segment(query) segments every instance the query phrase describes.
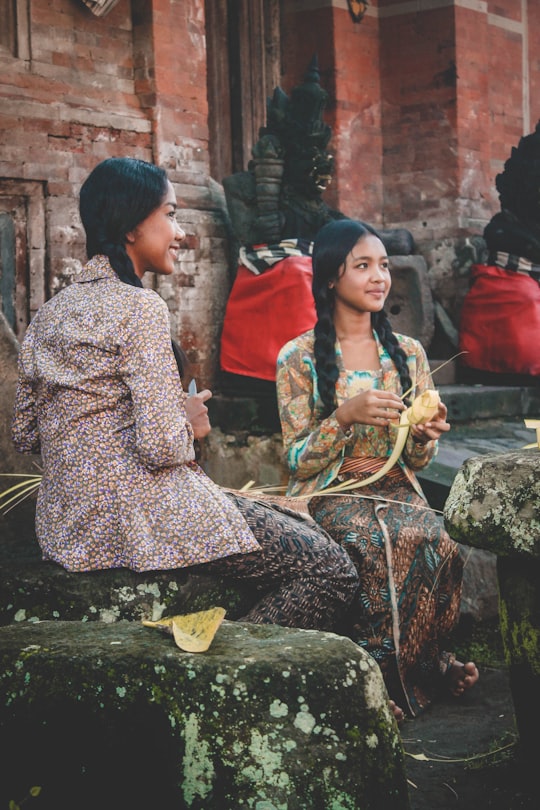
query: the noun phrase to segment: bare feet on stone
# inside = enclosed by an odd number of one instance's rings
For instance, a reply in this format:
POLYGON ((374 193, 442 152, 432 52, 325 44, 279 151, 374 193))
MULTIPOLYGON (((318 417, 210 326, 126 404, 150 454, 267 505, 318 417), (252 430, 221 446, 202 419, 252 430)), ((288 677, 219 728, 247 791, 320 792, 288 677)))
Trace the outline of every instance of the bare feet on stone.
POLYGON ((468 662, 464 664, 456 660, 451 666, 446 676, 446 681, 450 694, 456 697, 461 697, 468 689, 472 688, 479 678, 479 672, 474 662, 468 662))
POLYGON ((389 703, 390 710, 399 725, 404 719, 404 713, 402 709, 390 698, 389 703))

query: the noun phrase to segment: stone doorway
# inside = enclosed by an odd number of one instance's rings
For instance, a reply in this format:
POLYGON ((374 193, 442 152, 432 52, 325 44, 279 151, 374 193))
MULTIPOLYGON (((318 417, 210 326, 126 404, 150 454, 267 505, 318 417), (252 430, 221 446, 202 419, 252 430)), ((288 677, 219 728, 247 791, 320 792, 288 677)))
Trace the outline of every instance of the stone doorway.
POLYGON ((45 300, 45 241, 43 188, 41 183, 12 180, 0 181, 0 308, 19 343, 20 342, 33 315, 45 300))

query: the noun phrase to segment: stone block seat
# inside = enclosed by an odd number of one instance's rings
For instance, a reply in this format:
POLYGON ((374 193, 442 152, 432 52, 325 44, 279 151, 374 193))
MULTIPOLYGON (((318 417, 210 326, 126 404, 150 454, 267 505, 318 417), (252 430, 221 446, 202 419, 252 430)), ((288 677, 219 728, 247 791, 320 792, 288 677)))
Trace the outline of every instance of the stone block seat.
POLYGON ((322 808, 403 810, 409 806, 400 738, 388 708, 386 692, 377 664, 351 641, 329 633, 224 622, 206 654, 183 653, 169 636, 135 622, 48 622, 11 624, 0 628, 0 741, 3 753, 0 805, 22 798, 32 785, 42 787, 38 806, 59 810, 103 810, 159 808, 231 810, 242 808, 305 810, 322 808))
POLYGON ((180 810, 318 810, 322 808, 337 810, 408 810, 409 801, 402 743, 378 665, 350 640, 336 634, 236 622, 256 597, 245 588, 228 588, 216 579, 175 571, 136 573, 124 569, 73 574, 42 560, 33 531, 32 502, 2 518, 0 529, 0 744, 2 752, 0 807, 24 800, 33 786, 41 787, 35 810, 104 810, 161 808, 180 810), (143 625, 141 619, 191 612, 218 605, 226 608, 226 617, 207 652, 195 654, 182 651, 169 635, 143 625))
POLYGON ((10 519, 0 517, 0 625, 23 621, 64 620, 113 622, 121 620, 159 619, 163 616, 202 610, 218 604, 227 609, 227 618, 235 619, 243 615, 253 603, 257 596, 245 583, 241 588, 226 585, 216 578, 190 574, 185 570, 139 572, 123 569, 71 573, 54 563, 42 561, 33 526, 34 504, 28 501, 17 513, 9 513, 10 519))

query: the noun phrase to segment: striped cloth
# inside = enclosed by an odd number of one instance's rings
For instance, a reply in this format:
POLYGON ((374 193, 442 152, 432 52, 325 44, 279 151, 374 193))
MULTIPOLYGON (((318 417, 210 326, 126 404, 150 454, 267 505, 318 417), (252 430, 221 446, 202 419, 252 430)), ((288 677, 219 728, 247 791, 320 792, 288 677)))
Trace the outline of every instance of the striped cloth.
POLYGON ((295 238, 290 238, 273 245, 264 244, 253 246, 241 246, 239 252, 239 262, 257 276, 263 273, 277 263, 290 256, 304 256, 312 254, 313 243, 307 239, 295 238))
MULTIPOLYGON (((345 457, 339 471, 339 477, 363 479, 379 471, 387 461, 387 458, 375 457, 368 457, 345 457)), ((396 463, 384 476, 389 479, 406 478, 405 473, 396 463)))
POLYGON ((489 254, 488 263, 496 266, 502 269, 513 271, 525 275, 529 275, 540 284, 540 266, 527 259, 514 254, 500 251, 489 254))

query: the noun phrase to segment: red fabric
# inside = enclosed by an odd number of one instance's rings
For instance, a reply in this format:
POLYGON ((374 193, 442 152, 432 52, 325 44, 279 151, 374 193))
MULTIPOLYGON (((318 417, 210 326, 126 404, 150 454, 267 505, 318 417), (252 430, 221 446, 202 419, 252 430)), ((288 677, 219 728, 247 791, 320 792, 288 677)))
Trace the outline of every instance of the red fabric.
POLYGON ((532 375, 540 375, 540 286, 537 281, 527 275, 486 265, 473 265, 471 272, 472 286, 465 298, 460 320, 460 350, 469 352, 460 358, 464 366, 484 371, 532 375))
POLYGON ((260 275, 256 275, 240 264, 227 304, 221 340, 221 367, 223 371, 271 381, 275 381, 277 356, 281 348, 286 342, 313 327, 316 319, 315 307, 311 291, 312 275, 311 256, 292 256, 282 260, 260 275))

